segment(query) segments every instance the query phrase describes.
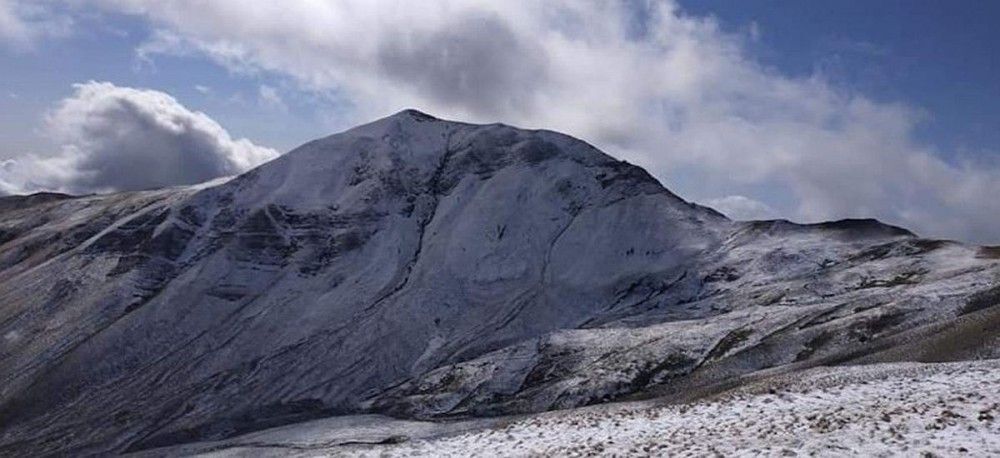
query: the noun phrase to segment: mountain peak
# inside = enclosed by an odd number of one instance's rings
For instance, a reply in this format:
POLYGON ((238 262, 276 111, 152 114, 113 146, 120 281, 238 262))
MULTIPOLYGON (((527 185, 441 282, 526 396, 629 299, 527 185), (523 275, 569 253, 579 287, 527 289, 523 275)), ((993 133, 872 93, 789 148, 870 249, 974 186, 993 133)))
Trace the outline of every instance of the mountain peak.
POLYGON ((438 118, 413 108, 406 108, 390 116, 390 118, 409 117, 418 120, 428 121, 441 120, 438 118))

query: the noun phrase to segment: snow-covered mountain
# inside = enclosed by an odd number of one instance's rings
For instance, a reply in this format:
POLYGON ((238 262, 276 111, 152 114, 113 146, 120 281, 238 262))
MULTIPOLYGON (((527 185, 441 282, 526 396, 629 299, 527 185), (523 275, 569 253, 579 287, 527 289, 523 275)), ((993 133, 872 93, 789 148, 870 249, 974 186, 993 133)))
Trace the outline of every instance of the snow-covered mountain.
POLYGON ((100 454, 227 437, 271 426, 338 414, 376 412, 414 418, 446 418, 532 412, 647 396, 694 397, 763 375, 840 362, 963 359, 995 354, 997 346, 1000 250, 925 239, 873 220, 849 220, 812 225, 776 221, 738 222, 673 195, 642 169, 607 156, 586 143, 558 133, 444 121, 411 110, 307 144, 232 180, 190 187, 83 197, 51 195, 0 198, 0 454, 100 454))

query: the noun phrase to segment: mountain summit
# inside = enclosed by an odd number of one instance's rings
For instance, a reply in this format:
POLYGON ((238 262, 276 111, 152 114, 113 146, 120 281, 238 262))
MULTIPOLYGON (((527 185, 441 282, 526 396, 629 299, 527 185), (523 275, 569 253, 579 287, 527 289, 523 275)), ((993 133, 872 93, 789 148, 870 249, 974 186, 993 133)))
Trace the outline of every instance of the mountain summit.
POLYGON ((556 132, 444 121, 412 109, 311 143, 222 184, 95 196, 22 200, 0 207, 0 446, 3 453, 109 453, 210 439, 320 416, 365 412, 428 418, 534 412, 639 396, 684 396, 770 368, 789 370, 822 363, 920 355, 935 338, 955 341, 939 358, 961 358, 983 350, 986 341, 958 339, 955 328, 994 319, 999 266, 994 252, 949 242, 921 239, 904 230, 865 219, 802 226, 784 221, 733 222, 715 211, 681 200, 640 168, 612 158, 584 142, 556 132))

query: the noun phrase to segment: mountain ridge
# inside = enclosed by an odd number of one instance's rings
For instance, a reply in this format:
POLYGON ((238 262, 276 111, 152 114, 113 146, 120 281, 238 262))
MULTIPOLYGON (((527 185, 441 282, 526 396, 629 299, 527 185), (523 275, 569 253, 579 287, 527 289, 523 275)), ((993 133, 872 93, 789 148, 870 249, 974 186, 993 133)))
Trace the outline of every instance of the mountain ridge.
POLYGON ((866 219, 804 225, 779 221, 741 223, 674 195, 646 171, 610 157, 585 142, 551 131, 444 121, 411 109, 310 143, 224 183, 57 200, 7 211, 0 227, 0 323, 0 452, 99 454, 222 437, 277 424, 336 413, 387 412, 418 418, 526 413, 613 400, 700 380, 727 382, 760 370, 873 350, 873 343, 937 321, 958 319, 969 299, 995 286, 999 263, 962 244, 921 239, 903 229, 866 219))

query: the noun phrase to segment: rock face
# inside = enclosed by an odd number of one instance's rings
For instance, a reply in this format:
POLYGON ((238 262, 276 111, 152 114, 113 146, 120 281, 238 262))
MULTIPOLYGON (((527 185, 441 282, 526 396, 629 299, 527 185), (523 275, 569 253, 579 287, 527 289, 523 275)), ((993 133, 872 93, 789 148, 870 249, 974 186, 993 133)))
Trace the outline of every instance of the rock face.
POLYGON ((996 347, 997 251, 919 238, 904 230, 866 219, 802 226, 783 221, 737 222, 673 195, 642 169, 613 159, 581 141, 553 132, 443 121, 413 110, 306 144, 226 183, 94 197, 0 198, 0 454, 98 454, 225 437, 255 429, 322 416, 369 411, 422 418, 531 412, 645 395, 685 395, 768 368, 793 368, 863 358, 954 359, 991 354, 996 347))

